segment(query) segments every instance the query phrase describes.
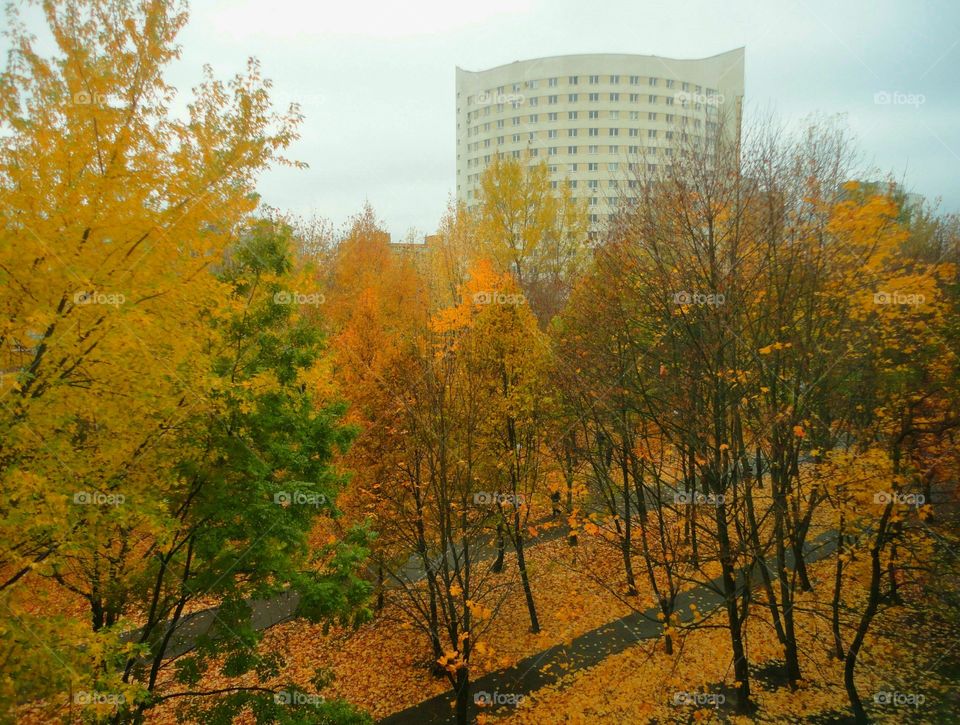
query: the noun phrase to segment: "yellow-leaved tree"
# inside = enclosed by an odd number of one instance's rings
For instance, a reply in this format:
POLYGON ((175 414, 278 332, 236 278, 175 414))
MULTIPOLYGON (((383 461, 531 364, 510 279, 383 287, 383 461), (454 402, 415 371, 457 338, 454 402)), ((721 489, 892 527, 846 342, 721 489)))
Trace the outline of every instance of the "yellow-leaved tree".
POLYGON ((498 157, 488 166, 481 179, 480 203, 475 212, 477 246, 481 254, 491 260, 498 272, 513 275, 541 323, 545 324, 560 310, 568 296, 574 280, 582 270, 587 258, 587 218, 583 203, 575 199, 568 184, 560 181, 554 190, 546 163, 498 157))

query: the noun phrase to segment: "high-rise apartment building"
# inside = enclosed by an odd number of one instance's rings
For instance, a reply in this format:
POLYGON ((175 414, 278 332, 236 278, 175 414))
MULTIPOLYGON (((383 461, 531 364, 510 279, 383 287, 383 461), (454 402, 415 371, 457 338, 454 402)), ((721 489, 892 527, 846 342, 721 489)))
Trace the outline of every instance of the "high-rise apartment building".
POLYGON ((575 197, 587 200, 592 228, 616 207, 630 164, 667 164, 682 133, 707 138, 716 133, 739 133, 741 104, 744 92, 744 48, 701 59, 677 59, 631 54, 595 54, 560 56, 515 62, 479 72, 456 69, 457 139, 457 197, 470 207, 476 205, 482 172, 496 155, 547 163, 554 187, 568 182, 575 197))

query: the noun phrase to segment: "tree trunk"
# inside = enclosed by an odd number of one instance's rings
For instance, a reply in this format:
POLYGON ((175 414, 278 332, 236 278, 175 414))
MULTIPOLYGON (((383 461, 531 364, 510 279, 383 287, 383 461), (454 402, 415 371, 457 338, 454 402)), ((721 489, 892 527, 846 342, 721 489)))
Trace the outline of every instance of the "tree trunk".
POLYGON ((843 575, 843 550, 845 517, 842 511, 839 518, 837 540, 837 553, 835 569, 835 577, 831 607, 832 611, 831 620, 834 642, 835 656, 841 660, 845 657, 840 627, 840 609, 843 575))
POLYGON ((624 458, 622 464, 624 512, 624 527, 621 539, 621 549, 624 565, 628 596, 635 596, 637 592, 635 577, 632 567, 631 551, 632 547, 632 516, 630 502, 630 489, 628 471, 626 458, 624 458))
POLYGON ((492 567, 492 571, 495 573, 503 572, 505 551, 505 540, 503 527, 502 523, 497 523, 497 557, 492 567))
POLYGON ((376 605, 376 611, 381 612, 384 607, 384 601, 385 597, 384 588, 384 570, 381 562, 378 566, 377 587, 378 595, 376 605))
POLYGON ((519 534, 516 541, 517 561, 531 624, 531 633, 540 633, 540 627, 525 562, 523 540, 519 534))
POLYGON ((722 571, 722 583, 734 664, 734 674, 737 681, 735 711, 740 714, 746 714, 751 711, 749 673, 749 667, 742 636, 742 622, 737 606, 738 595, 726 517, 726 504, 717 505, 718 542, 722 571))
POLYGON ((469 673, 467 668, 461 668, 457 670, 456 685, 456 715, 457 725, 468 725, 470 716, 470 694, 469 673))

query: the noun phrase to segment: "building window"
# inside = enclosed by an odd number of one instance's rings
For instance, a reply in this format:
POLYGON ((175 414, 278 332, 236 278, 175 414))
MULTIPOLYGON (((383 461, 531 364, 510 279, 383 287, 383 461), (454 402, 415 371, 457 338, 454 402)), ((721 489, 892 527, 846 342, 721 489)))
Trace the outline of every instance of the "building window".
POLYGON ((538 104, 538 97, 533 97, 529 99, 529 105, 532 107, 536 107, 538 104))
POLYGON ((619 119, 619 111, 610 111, 608 116, 612 119, 619 119))
POLYGON ((635 75, 631 75, 629 79, 630 84, 633 85, 639 85, 640 81, 640 76, 635 75))
POLYGON ((619 153, 619 146, 617 145, 610 145, 608 148, 609 153, 614 154, 619 153))
POLYGON ((569 102, 573 103, 578 101, 578 94, 576 93, 570 93, 572 94, 568 94, 568 102, 569 102))
POLYGON ((529 122, 532 123, 537 123, 538 121, 538 115, 536 114, 531 114, 529 117, 529 122))
MULTIPOLYGON (((617 171, 619 167, 619 163, 615 162, 611 162, 613 163, 608 163, 608 171, 617 171)), ((611 186, 616 186, 616 181, 612 180, 611 186)))
POLYGON ((619 129, 617 128, 609 128, 608 130, 609 134, 607 135, 612 136, 618 136, 619 134, 619 129))
POLYGON ((570 172, 577 172, 578 168, 578 164, 574 163, 573 164, 569 164, 569 168, 570 172))
POLYGON ((577 120, 578 116, 578 112, 576 111, 570 111, 568 114, 568 118, 571 120, 577 120))
POLYGON ((577 188, 577 180, 569 180, 568 183, 569 188, 573 189, 577 188))
POLYGON ((669 89, 673 89, 675 85, 675 81, 670 79, 666 79, 666 87, 669 89))
POLYGON ((689 83, 687 82, 683 82, 682 85, 682 90, 685 91, 689 91, 689 83))
POLYGON ((589 128, 588 133, 589 136, 594 137, 599 135, 599 129, 597 128, 589 128))
POLYGON ((521 138, 520 134, 513 134, 512 139, 513 143, 519 143, 521 139, 521 138))
POLYGON ((589 96, 589 101, 594 102, 600 101, 599 100, 599 93, 590 93, 589 96))
POLYGON ((572 128, 568 130, 568 136, 572 137, 576 137, 578 134, 578 129, 574 128, 572 128))
POLYGON ((652 87, 656 87, 658 79, 654 77, 650 77, 649 80, 649 85, 652 87))
POLYGON ((557 130, 553 129, 552 129, 548 131, 548 139, 552 139, 557 137, 557 130))
POLYGON ((569 146, 568 149, 568 154, 571 155, 575 155, 577 152, 577 146, 569 146))
POLYGON ((674 105, 674 97, 670 96, 666 96, 666 104, 670 106, 674 105))
POLYGON ((554 122, 553 121, 558 121, 558 113, 556 112, 552 112, 548 113, 548 121, 554 122))
POLYGON ((588 152, 591 154, 597 154, 598 152, 598 146, 596 145, 590 145, 588 148, 588 152))
POLYGON ((557 87, 558 81, 559 80, 556 77, 548 79, 548 87, 557 87))
POLYGON ((557 155, 557 147, 549 147, 548 150, 548 155, 553 156, 557 155))
POLYGON ((630 93, 629 98, 630 102, 635 102, 635 103, 640 101, 640 94, 634 93, 630 93))
POLYGON ((610 83, 613 84, 619 84, 620 80, 620 76, 618 75, 611 75, 610 78, 610 83))
POLYGON ((631 111, 629 116, 630 120, 639 120, 639 112, 637 111, 631 111))
POLYGON ((590 75, 589 78, 589 83, 592 84, 598 84, 599 82, 599 75, 590 75))
POLYGON ((629 136, 633 137, 637 137, 639 134, 639 129, 635 128, 630 128, 629 131, 629 136))
POLYGON ((656 138, 657 136, 657 131, 654 129, 648 129, 648 138, 656 138))
POLYGON ((666 131, 665 134, 667 140, 672 140, 673 138, 673 131, 666 131))
POLYGON ((588 112, 588 118, 592 120, 594 119, 598 119, 599 117, 599 111, 593 110, 589 111, 588 112))
POLYGON ((504 120, 502 119, 498 119, 497 124, 497 128, 503 128, 504 126, 504 120))
POLYGON ((570 85, 577 85, 578 83, 578 76, 570 76, 568 80, 570 85))
POLYGON ((591 189, 597 189, 598 187, 598 181, 594 179, 588 181, 588 187, 591 189))
POLYGON ((597 171, 598 169, 598 163, 594 162, 590 162, 589 164, 588 162, 588 171, 597 171))
POLYGON ((554 105, 553 104, 558 104, 558 96, 556 95, 552 95, 548 96, 548 104, 554 105))
MULTIPOLYGON (((648 100, 650 104, 654 104, 657 103, 658 96, 656 95, 651 94, 650 96, 649 94, 648 100)), ((670 100, 669 96, 667 100, 670 100)))
POLYGON ((610 101, 619 101, 619 98, 620 94, 615 92, 609 94, 610 96, 610 101))

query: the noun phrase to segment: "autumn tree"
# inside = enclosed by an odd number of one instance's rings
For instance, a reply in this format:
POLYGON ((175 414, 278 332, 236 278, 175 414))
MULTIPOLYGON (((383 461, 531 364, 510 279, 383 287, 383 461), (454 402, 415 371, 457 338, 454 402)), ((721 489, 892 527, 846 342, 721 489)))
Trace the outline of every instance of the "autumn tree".
POLYGON ((575 279, 582 269, 586 259, 586 214, 582 203, 576 200, 566 183, 554 191, 546 164, 506 158, 497 155, 485 171, 481 179, 479 204, 475 212, 476 237, 480 255, 492 260, 498 273, 511 273, 543 326, 561 309, 575 279))
MULTIPOLYGON (((1 77, 0 199, 8 213, 0 248, 4 353, 1 472, 7 496, 0 512, 5 661, 16 678, 2 692, 9 703, 72 689, 107 690, 119 696, 111 718, 134 721, 160 700, 156 676, 177 622, 204 595, 220 597, 223 628, 182 665, 183 683, 193 682, 221 654, 238 673, 268 663, 256 654, 245 597, 292 585, 302 590, 304 612, 324 616, 356 610, 366 589, 352 577, 363 539, 359 534, 314 572, 307 564, 305 534, 325 506, 284 509, 272 495, 295 485, 332 500, 339 480, 330 467, 331 450, 349 439, 335 401, 321 401, 320 343, 273 294, 295 292, 283 286, 290 267, 284 234, 252 224, 257 174, 274 163, 283 163, 282 150, 297 136, 298 110, 275 113, 257 63, 226 84, 207 71, 182 119, 170 113, 175 91, 163 81, 164 68, 180 53, 174 42, 188 15, 178 3, 62 3, 42 7, 55 52, 46 58, 11 9, 12 52, 1 77), (64 601, 86 609, 84 627, 29 607, 31 589, 52 587, 64 601), (143 623, 133 640, 118 635, 143 623), (35 659, 37 635, 49 643, 35 659)), ((267 690, 229 695, 213 707, 244 707, 247 695, 280 716, 267 690)))

